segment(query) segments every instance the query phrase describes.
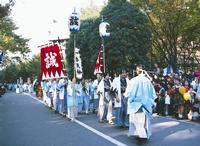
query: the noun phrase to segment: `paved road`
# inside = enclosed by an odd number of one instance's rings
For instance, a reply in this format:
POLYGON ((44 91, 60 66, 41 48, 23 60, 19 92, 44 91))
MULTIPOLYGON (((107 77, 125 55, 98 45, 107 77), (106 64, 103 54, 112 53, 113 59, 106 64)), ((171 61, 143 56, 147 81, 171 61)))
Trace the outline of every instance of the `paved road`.
POLYGON ((89 115, 79 115, 76 122, 71 122, 59 115, 53 112, 32 97, 28 95, 24 94, 6 93, 0 100, 0 146, 113 146, 117 144, 126 146, 127 145, 133 146, 137 145, 156 146, 196 146, 200 145, 200 124, 186 121, 179 121, 174 119, 156 116, 152 117, 152 121, 153 135, 149 142, 142 144, 138 144, 132 137, 128 137, 127 134, 128 129, 120 128, 103 123, 98 123, 96 115, 93 114, 89 115))

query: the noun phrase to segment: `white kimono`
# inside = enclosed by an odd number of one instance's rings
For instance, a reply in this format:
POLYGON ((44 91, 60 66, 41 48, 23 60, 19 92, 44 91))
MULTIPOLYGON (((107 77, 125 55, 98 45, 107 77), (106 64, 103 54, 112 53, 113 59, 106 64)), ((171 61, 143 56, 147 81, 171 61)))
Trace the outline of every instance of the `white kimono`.
MULTIPOLYGON (((105 96, 104 83, 104 79, 102 79, 99 84, 97 88, 97 93, 100 93, 99 104, 99 108, 98 113, 100 122, 103 120, 105 120, 105 118, 110 121, 112 117, 112 101, 110 101, 108 105, 106 104, 104 100, 105 96), (107 116, 106 114, 107 112, 107 116)), ((110 84, 112 87, 111 81, 110 84)))
MULTIPOLYGON (((116 77, 113 81, 113 89, 116 89, 118 94, 118 99, 119 99, 118 103, 115 97, 114 102, 114 107, 116 108, 117 107, 121 107, 122 104, 121 103, 122 98, 121 100, 122 97, 121 92, 121 77, 119 76, 120 77, 116 77)), ((129 83, 129 79, 126 78, 126 79, 127 87, 129 83)))

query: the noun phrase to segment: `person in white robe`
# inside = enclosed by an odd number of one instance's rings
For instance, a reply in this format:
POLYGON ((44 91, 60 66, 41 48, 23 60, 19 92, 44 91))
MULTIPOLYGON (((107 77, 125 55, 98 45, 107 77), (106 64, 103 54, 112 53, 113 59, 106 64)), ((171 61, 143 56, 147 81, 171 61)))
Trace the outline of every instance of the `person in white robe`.
POLYGON ((28 85, 28 92, 31 93, 33 92, 33 87, 31 83, 28 85))
POLYGON ((47 105, 48 99, 47 95, 48 87, 47 89, 47 84, 46 80, 42 80, 41 83, 42 90, 43 98, 43 102, 46 106, 47 105))
POLYGON ((112 108, 112 98, 110 94, 110 91, 112 87, 112 84, 109 78, 109 74, 105 74, 104 78, 102 79, 97 88, 97 94, 98 92, 100 96, 99 101, 99 111, 98 109, 99 122, 104 122, 106 120, 110 123, 108 124, 113 124, 112 117, 113 117, 112 108))
POLYGON ((94 93, 93 98, 94 98, 93 101, 93 113, 97 112, 98 111, 99 101, 99 94, 97 92, 97 88, 102 78, 100 74, 97 74, 97 79, 95 80, 94 81, 92 85, 93 91, 93 95, 94 93))
POLYGON ((59 79, 58 78, 54 80, 52 84, 53 92, 53 108, 55 111, 55 113, 58 113, 59 111, 59 96, 58 98, 59 94, 59 88, 58 83, 59 85, 59 79))
POLYGON ((155 104, 154 100, 157 98, 155 90, 149 78, 146 77, 143 70, 141 65, 138 65, 136 69, 138 76, 134 77, 130 82, 125 93, 125 96, 128 97, 128 104, 129 124, 129 136, 134 136, 139 138, 140 139, 149 139, 152 133, 151 130, 150 118, 152 113, 152 108, 155 104))
POLYGON ((48 83, 47 81, 47 97, 48 97, 47 101, 47 105, 51 108, 53 107, 53 88, 52 84, 53 80, 52 79, 49 79, 48 83))

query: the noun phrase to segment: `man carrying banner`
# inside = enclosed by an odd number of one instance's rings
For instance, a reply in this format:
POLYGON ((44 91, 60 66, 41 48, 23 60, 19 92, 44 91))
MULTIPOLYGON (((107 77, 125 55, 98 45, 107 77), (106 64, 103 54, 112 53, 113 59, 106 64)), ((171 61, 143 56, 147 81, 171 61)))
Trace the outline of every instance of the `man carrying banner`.
POLYGON ((77 104, 75 103, 74 102, 74 95, 76 94, 74 90, 75 88, 76 83, 76 79, 74 78, 73 77, 72 81, 68 80, 67 91, 67 105, 68 111, 67 109, 68 117, 68 118, 72 120, 73 121, 74 121, 76 116, 77 116, 77 108, 76 110, 77 106, 73 104, 77 104))
POLYGON ((152 113, 152 106, 156 104, 155 103, 154 101, 157 97, 153 86, 150 80, 146 77, 145 76, 143 68, 142 70, 142 65, 138 65, 136 69, 137 75, 139 76, 134 77, 130 82, 125 93, 125 96, 128 97, 128 104, 129 124, 129 135, 131 135, 135 136, 141 140, 145 139, 145 140, 150 138, 151 132, 150 118, 152 113))

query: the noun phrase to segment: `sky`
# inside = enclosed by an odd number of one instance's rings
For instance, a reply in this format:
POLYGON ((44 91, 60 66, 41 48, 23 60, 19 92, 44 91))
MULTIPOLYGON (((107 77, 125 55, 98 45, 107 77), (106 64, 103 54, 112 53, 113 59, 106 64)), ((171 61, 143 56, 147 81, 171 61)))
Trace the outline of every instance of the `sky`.
MULTIPOLYGON (((68 23, 68 19, 69 15, 73 12, 74 8, 76 8, 76 11, 79 12, 81 8, 85 8, 91 4, 91 1, 96 5, 102 5, 105 0, 15 0, 15 4, 12 8, 11 18, 15 21, 14 22, 19 29, 15 32, 19 35, 21 35, 25 38, 31 39, 29 42, 29 46, 33 54, 39 53, 40 52, 40 48, 38 46, 48 43, 48 40, 60 38, 65 38, 69 37, 68 23)), ((0 0, 0 4, 4 4, 10 0, 0 0)))

